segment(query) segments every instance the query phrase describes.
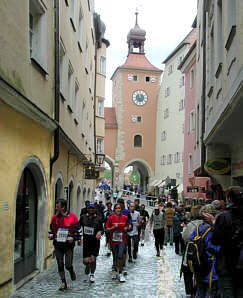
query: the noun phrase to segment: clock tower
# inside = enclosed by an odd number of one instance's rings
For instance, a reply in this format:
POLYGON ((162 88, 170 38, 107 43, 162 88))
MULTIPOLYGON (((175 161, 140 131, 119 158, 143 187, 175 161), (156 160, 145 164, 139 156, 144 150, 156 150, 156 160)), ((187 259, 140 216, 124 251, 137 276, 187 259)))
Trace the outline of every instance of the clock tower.
POLYGON ((113 186, 122 189, 124 182, 124 171, 126 167, 133 166, 133 172, 139 171, 141 180, 140 185, 143 191, 146 191, 149 180, 153 178, 155 174, 156 146, 156 128, 157 98, 160 79, 162 71, 151 64, 145 56, 144 47, 146 32, 138 26, 138 13, 136 12, 136 17, 135 26, 129 32, 127 36, 128 50, 128 55, 125 63, 116 69, 111 78, 113 83, 112 92, 112 108, 105 108, 105 153, 108 160, 112 161, 114 172, 113 186))

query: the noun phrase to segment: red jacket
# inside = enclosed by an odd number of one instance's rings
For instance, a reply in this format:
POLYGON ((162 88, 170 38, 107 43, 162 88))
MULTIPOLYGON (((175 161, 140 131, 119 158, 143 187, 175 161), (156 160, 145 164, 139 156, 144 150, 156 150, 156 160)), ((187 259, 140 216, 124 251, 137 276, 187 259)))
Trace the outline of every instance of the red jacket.
MULTIPOLYGON (((60 243, 56 241, 57 239, 58 230, 61 228, 67 230, 68 230, 68 237, 73 237, 75 241, 76 240, 79 240, 81 236, 78 230, 78 219, 76 215, 70 212, 65 216, 63 216, 59 214, 55 214, 52 218, 51 221, 49 234, 53 234, 53 240, 55 245, 60 243)), ((74 245, 74 241, 73 243, 66 242, 62 242, 59 244, 67 244, 74 245)))
POLYGON ((126 243, 126 233, 124 229, 126 227, 129 225, 128 217, 124 215, 121 215, 119 218, 117 215, 113 214, 108 218, 108 220, 106 224, 106 228, 110 228, 116 224, 118 224, 118 227, 115 229, 110 231, 110 241, 111 245, 115 245, 121 243, 126 243), (118 240, 116 241, 112 241, 116 238, 114 238, 114 236, 118 236, 116 239, 118 240), (119 236, 119 235, 120 233, 121 237, 120 239, 119 236))

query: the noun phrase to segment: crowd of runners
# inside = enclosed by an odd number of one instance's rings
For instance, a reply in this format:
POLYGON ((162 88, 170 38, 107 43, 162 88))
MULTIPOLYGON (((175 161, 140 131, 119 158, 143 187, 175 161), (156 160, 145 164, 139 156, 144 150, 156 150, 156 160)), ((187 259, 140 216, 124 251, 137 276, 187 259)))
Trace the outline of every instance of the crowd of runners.
POLYGON ((56 202, 56 214, 52 217, 50 226, 49 237, 53 242, 61 283, 60 290, 63 291, 68 288, 65 276, 65 269, 69 271, 71 280, 75 280, 76 276, 73 266, 73 254, 75 243, 83 246, 83 256, 84 272, 91 283, 95 282, 96 259, 99 254, 101 238, 104 234, 107 256, 112 255, 111 279, 116 279, 122 283, 126 281, 126 262, 135 263, 139 252, 139 246, 144 246, 146 227, 153 237, 155 245, 155 256, 160 257, 165 246, 170 245, 182 259, 181 266, 178 271, 184 278, 185 289, 187 297, 203 298, 207 297, 216 298, 243 298, 242 278, 243 274, 243 190, 239 187, 232 187, 225 194, 225 199, 221 201, 213 201, 209 203, 192 206, 177 205, 169 201, 163 204, 156 205, 150 213, 146 209, 144 204, 139 205, 139 199, 125 201, 120 197, 114 205, 107 197, 106 208, 100 198, 94 203, 86 201, 85 206, 81 211, 80 218, 67 210, 67 202, 61 199, 56 202))

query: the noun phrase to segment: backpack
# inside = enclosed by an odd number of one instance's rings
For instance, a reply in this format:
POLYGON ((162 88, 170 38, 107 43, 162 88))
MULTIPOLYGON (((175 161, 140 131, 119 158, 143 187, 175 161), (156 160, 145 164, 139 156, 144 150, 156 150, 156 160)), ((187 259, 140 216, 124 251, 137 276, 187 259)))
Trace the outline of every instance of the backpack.
POLYGON ((208 256, 206 252, 207 244, 204 238, 208 233, 211 229, 211 228, 212 227, 208 226, 201 232, 201 236, 199 233, 199 229, 200 225, 198 225, 196 229, 196 235, 193 240, 189 241, 187 247, 187 251, 186 258, 188 266, 190 271, 197 276, 199 276, 204 277, 208 275, 212 268, 212 263, 208 261, 208 256))

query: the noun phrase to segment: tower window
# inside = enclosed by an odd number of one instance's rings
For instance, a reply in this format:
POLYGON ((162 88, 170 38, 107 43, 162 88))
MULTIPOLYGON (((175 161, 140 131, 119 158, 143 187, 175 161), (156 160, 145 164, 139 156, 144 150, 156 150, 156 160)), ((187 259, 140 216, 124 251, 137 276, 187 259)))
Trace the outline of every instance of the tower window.
POLYGON ((142 147, 142 136, 140 135, 135 135, 134 138, 134 147, 142 147))
POLYGON ((133 75, 133 81, 137 81, 138 79, 137 75, 133 75))
POLYGON ((145 79, 146 82, 150 82, 150 77, 148 76, 146 76, 145 79))
POLYGON ((137 122, 141 122, 142 121, 142 117, 141 116, 137 116, 137 122))

